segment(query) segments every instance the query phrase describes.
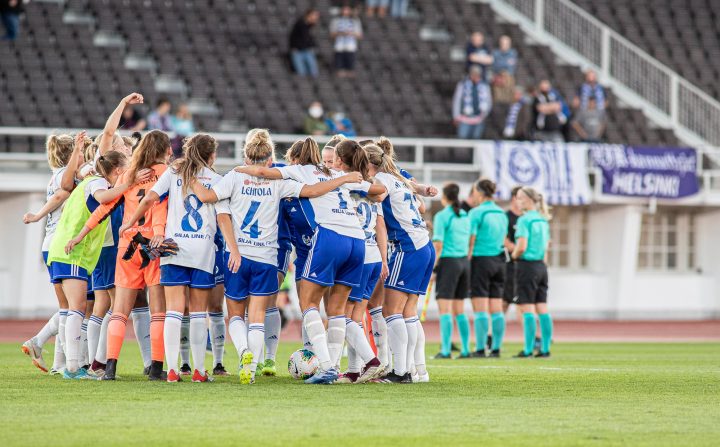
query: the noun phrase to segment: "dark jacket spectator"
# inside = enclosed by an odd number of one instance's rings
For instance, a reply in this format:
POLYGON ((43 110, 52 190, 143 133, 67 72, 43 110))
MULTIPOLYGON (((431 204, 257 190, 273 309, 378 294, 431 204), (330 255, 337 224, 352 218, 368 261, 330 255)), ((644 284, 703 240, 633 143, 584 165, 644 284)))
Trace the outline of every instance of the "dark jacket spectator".
POLYGON ((479 32, 474 32, 471 37, 466 47, 466 63, 468 71, 471 67, 476 66, 481 69, 481 74, 483 82, 487 82, 488 78, 487 72, 489 67, 494 62, 490 48, 485 43, 483 34, 479 32))
POLYGON ((452 112, 453 114, 453 121, 456 125, 458 130, 458 138, 469 139, 481 139, 483 133, 486 119, 489 114, 492 107, 492 99, 489 86, 481 79, 481 71, 479 67, 474 66, 470 68, 469 75, 457 84, 453 98, 452 112))
POLYGON ((608 103, 606 93, 604 89, 597 81, 597 74, 592 70, 587 70, 585 73, 585 82, 580 86, 576 95, 573 101, 573 108, 582 110, 587 109, 588 103, 590 98, 594 98, 597 106, 596 109, 602 111, 607 107, 608 103))
POLYGON ((19 32, 20 15, 23 11, 23 0, 0 0, 0 18, 7 33, 1 38, 4 40, 15 40, 19 32))
POLYGON ((533 102, 533 120, 534 138, 541 141, 560 142, 564 142, 563 132, 563 128, 567 121, 568 113, 567 108, 560 94, 552 88, 549 81, 545 80, 540 82, 538 91, 533 102))
POLYGON ((318 67, 315 52, 317 44, 311 30, 319 22, 319 11, 311 9, 295 22, 289 37, 289 45, 291 57, 294 69, 297 74, 301 76, 307 76, 318 77, 318 67))

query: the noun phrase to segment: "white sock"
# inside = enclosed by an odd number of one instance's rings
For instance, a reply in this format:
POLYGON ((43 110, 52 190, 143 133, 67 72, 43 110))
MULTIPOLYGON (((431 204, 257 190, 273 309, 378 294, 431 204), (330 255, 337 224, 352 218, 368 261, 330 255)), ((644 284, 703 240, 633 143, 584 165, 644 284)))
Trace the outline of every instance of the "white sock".
POLYGON ((417 328, 417 341, 414 358, 415 362, 415 366, 417 370, 418 374, 423 375, 427 372, 426 368, 425 351, 425 335, 423 327, 421 322, 417 318, 415 325, 417 328))
POLYGON ((230 319, 228 327, 228 331, 231 339, 236 349, 239 356, 241 355, 244 350, 248 348, 248 333, 246 324, 243 318, 236 316, 230 319))
POLYGON ((178 359, 180 348, 181 328, 183 316, 181 312, 173 311, 166 311, 165 316, 164 333, 163 331, 164 341, 164 347, 167 367, 168 371, 173 370, 179 374, 178 359))
MULTIPOLYGON (((356 354, 362 362, 363 366, 375 357, 375 356, 362 328, 359 324, 351 319, 346 319, 346 338, 348 345, 352 347, 356 354)), ((348 351, 348 357, 350 355, 348 351)))
POLYGON ((84 317, 83 311, 69 310, 65 327, 65 336, 67 348, 66 361, 66 366, 69 372, 74 373, 80 368, 82 359, 82 339, 81 328, 84 317))
POLYGON ((91 364, 95 360, 98 346, 103 319, 95 315, 91 315, 88 322, 87 327, 88 351, 89 363, 91 364))
POLYGON ((406 367, 407 371, 412 373, 415 363, 415 350, 417 343, 417 327, 415 323, 419 319, 415 316, 405 320, 406 328, 408 336, 407 354, 406 361, 406 367))
POLYGON ((210 332, 213 357, 213 366, 223 363, 223 359, 225 342, 226 325, 223 312, 209 312, 208 314, 210 322, 210 332))
POLYGON ((399 375, 403 375, 407 372, 406 367, 407 367, 406 362, 408 339, 408 335, 405 322, 401 314, 394 314, 387 317, 386 320, 389 338, 389 345, 391 346, 393 363, 394 367, 394 372, 399 375))
POLYGON ((273 307, 266 310, 264 326, 265 326, 265 355, 267 359, 274 361, 276 356, 281 328, 281 318, 279 309, 277 307, 273 307))
POLYGON ((248 346, 253 355, 253 360, 250 367, 253 376, 254 376, 264 343, 265 339, 265 334, 264 323, 251 323, 248 327, 248 333, 247 337, 248 341, 248 346))
POLYGON ((313 307, 307 309, 303 314, 303 325, 312 346, 312 351, 319 359, 321 370, 329 370, 333 365, 329 351, 327 338, 324 326, 319 312, 317 308, 313 307))
POLYGON ((389 357, 387 335, 387 326, 384 318, 382 314, 382 306, 371 309, 370 312, 372 321, 371 326, 374 339, 378 352, 378 358, 383 365, 388 365, 390 361, 389 357))
POLYGON ((59 312, 58 333, 58 337, 66 359, 66 364, 68 358, 67 351, 66 338, 65 340, 66 334, 66 324, 68 313, 68 309, 60 309, 59 312))
POLYGON ((47 322, 34 338, 35 339, 35 343, 38 347, 42 348, 49 338, 53 336, 57 335, 58 331, 59 317, 59 312, 56 312, 47 322))
POLYGON ((192 353, 193 365, 194 369, 198 370, 201 374, 205 374, 205 354, 207 342, 207 329, 206 312, 190 312, 190 342, 192 353))
POLYGON ((59 335, 57 335, 55 341, 53 367, 54 370, 59 371, 65 367, 66 363, 66 358, 64 353, 62 344, 59 339, 59 335))
POLYGON ((182 365, 190 365, 190 320, 189 316, 183 316, 182 319, 181 331, 180 344, 180 353, 182 365))
POLYGON ((133 323, 134 332, 140 348, 143 361, 145 368, 151 365, 151 350, 150 327, 151 315, 148 307, 143 307, 134 309, 131 312, 133 323))
POLYGON ((302 332, 303 348, 312 351, 312 344, 310 340, 304 325, 303 323, 302 328, 302 332))
POLYGON ((81 359, 81 366, 88 365, 89 363, 89 355, 88 338, 87 329, 88 319, 84 319, 81 326, 81 334, 82 338, 81 343, 81 352, 82 350, 81 359))
POLYGON ((353 348, 348 341, 348 347, 347 351, 348 357, 348 367, 347 372, 352 373, 360 373, 362 368, 363 364, 354 348, 353 348))
POLYGON ((338 316, 329 316, 328 319, 327 342, 328 349, 333 367, 339 368, 342 355, 344 339, 345 339, 345 317, 343 314, 338 316))
POLYGON ((102 320, 102 324, 100 330, 100 334, 97 348, 94 361, 95 360, 100 363, 105 364, 107 361, 107 331, 110 319, 112 315, 112 311, 110 309, 106 314, 102 320))

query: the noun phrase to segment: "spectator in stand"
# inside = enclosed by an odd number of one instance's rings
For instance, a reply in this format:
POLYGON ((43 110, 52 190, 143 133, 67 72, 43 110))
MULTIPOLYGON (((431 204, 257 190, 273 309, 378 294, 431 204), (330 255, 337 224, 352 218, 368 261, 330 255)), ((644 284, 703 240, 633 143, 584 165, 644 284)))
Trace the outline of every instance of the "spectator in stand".
POLYGON ((366 0, 366 16, 370 18, 376 15, 380 18, 384 18, 387 14, 387 10, 390 0, 366 0))
POLYGON ((19 32, 20 19, 20 15, 23 11, 23 0, 0 0, 0 18, 7 33, 1 38, 4 40, 15 40, 19 32))
POLYGON ((341 8, 341 16, 332 20, 330 27, 330 34, 334 41, 334 59, 337 77, 349 77, 354 76, 354 70, 356 54, 358 46, 358 40, 363 37, 362 25, 359 19, 353 16, 353 10, 350 6, 346 5, 341 8))
POLYGON ((343 135, 349 138, 357 136, 352 122, 342 111, 337 111, 332 113, 330 118, 326 118, 326 123, 328 127, 328 134, 332 135, 339 134, 343 135))
POLYGON ((587 99, 587 107, 577 111, 572 122, 572 126, 579 137, 581 141, 591 143, 598 143, 602 142, 604 132, 606 126, 605 111, 597 109, 597 102, 595 97, 592 96, 587 99))
POLYGON ((147 125, 147 121, 143 117, 141 113, 131 105, 127 105, 123 111, 122 115, 119 122, 119 128, 131 131, 141 131, 145 129, 147 125))
POLYGON ((490 48, 485 44, 484 35, 480 32, 474 32, 471 36, 466 48, 466 64, 468 70, 473 67, 479 67, 481 71, 482 81, 487 82, 487 72, 493 61, 493 57, 490 48))
POLYGON ((492 107, 492 99, 490 89, 486 82, 483 81, 481 69, 477 66, 471 66, 468 76, 457 84, 453 98, 453 122, 457 126, 458 134, 458 138, 467 139, 478 139, 482 138, 486 120, 492 107))
POLYGON ((183 136, 183 137, 192 135, 195 133, 195 129, 191 113, 187 104, 184 103, 179 105, 174 116, 172 116, 171 121, 172 130, 178 135, 183 136))
POLYGON ((537 140, 559 143, 564 143, 563 128, 566 123, 569 113, 562 97, 556 90, 554 90, 548 80, 542 80, 539 84, 538 91, 533 102, 533 138, 537 140))
POLYGON ((409 4, 409 0, 390 0, 390 13, 391 17, 396 18, 403 18, 407 16, 407 13, 409 4))
POLYGON ((295 23, 289 37, 289 45, 293 67, 296 73, 301 76, 307 76, 318 77, 318 67, 315 52, 317 45, 314 37, 311 32, 313 27, 318 23, 320 16, 319 12, 314 9, 308 9, 295 23))
POLYGON ((503 132, 503 138, 511 140, 518 140, 522 141, 531 139, 531 126, 533 114, 532 111, 532 105, 535 94, 534 88, 530 87, 524 95, 521 88, 516 88, 513 103, 509 108, 503 132))
POLYGON ((594 98, 596 100, 597 110, 604 111, 608 104, 606 94, 604 89, 597 81, 597 75, 594 70, 588 69, 585 73, 585 82, 579 87, 578 92, 573 101, 573 108, 577 110, 584 110, 588 108, 588 103, 590 98, 594 98))
POLYGON ((316 136, 329 134, 329 128, 324 117, 324 112, 322 104, 318 101, 311 103, 307 111, 308 112, 304 119, 303 128, 303 132, 308 135, 316 136))
POLYGON ((515 94, 515 73, 518 60, 517 51, 511 47, 512 43, 511 38, 506 35, 502 35, 499 40, 499 48, 493 51, 493 61, 492 65, 493 73, 493 84, 492 88, 493 94, 493 99, 495 103, 513 103, 515 94))
POLYGON ((167 132, 172 131, 172 125, 170 115, 171 107, 171 103, 166 97, 161 97, 157 102, 155 110, 148 115, 147 122, 147 126, 148 130, 161 130, 167 132))

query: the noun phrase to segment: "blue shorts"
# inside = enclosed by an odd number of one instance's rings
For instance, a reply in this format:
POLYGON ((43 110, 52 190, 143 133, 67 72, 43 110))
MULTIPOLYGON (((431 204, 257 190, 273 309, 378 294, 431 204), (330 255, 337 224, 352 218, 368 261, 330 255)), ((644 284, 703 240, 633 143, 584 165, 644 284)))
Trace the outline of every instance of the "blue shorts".
POLYGON ((362 299, 369 300, 376 285, 382 269, 382 262, 378 262, 376 263, 364 264, 361 283, 358 287, 354 287, 351 291, 348 299, 355 302, 361 301, 362 299))
POLYGON ((224 274, 225 270, 224 263, 224 255, 223 257, 224 250, 218 249, 215 255, 214 277, 215 285, 219 285, 224 283, 224 274))
POLYGON ((305 265, 309 252, 310 251, 304 250, 298 250, 296 246, 296 258, 294 261, 296 275, 295 276, 295 280, 298 281, 301 279, 297 272, 303 272, 305 265))
POLYGON ((389 262, 389 275, 385 282, 385 288, 397 290, 411 294, 416 294, 421 295, 426 293, 431 277, 435 259, 435 250, 430 242, 425 247, 414 251, 405 251, 394 250, 391 254, 389 262))
POLYGON ((292 251, 290 250, 278 249, 277 260, 277 271, 285 275, 286 275, 289 267, 291 256, 292 251))
POLYGON ((335 284, 340 284, 355 288, 361 284, 365 252, 365 244, 364 240, 341 235, 331 230, 322 227, 318 227, 313 238, 313 243, 301 275, 302 279, 325 286, 331 286, 335 284))
POLYGON ((92 274, 92 290, 108 290, 115 287, 115 270, 117 259, 117 247, 110 246, 102 248, 96 267, 92 274))
POLYGON ((43 251, 42 253, 43 259, 47 269, 51 284, 55 284, 61 282, 58 280, 54 280, 53 277, 51 268, 48 264, 47 266, 48 253, 47 251, 43 251))
POLYGON ((75 265, 55 261, 51 263, 50 268, 52 283, 59 283, 66 279, 75 279, 85 281, 91 284, 91 280, 85 268, 75 265))
POLYGON ((255 261, 241 256, 241 264, 239 269, 236 273, 232 273, 227 267, 227 260, 230 254, 226 252, 225 257, 225 297, 238 301, 244 300, 249 296, 269 296, 277 293, 279 288, 277 274, 278 270, 276 265, 255 261))
POLYGON ((160 285, 165 286, 187 286, 198 289, 210 289, 215 287, 215 278, 213 273, 190 267, 169 264, 160 266, 160 285))

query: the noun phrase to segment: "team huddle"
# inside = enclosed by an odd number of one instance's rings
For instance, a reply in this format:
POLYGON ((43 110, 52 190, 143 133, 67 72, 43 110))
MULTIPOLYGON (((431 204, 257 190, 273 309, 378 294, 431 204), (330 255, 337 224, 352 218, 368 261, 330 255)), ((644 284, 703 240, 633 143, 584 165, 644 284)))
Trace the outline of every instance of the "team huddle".
POLYGON ((180 381, 182 376, 192 374, 192 382, 213 381, 204 364, 209 325, 213 356, 213 375, 226 375, 223 360, 225 333, 229 334, 238 354, 240 383, 253 383, 257 374, 274 375, 280 327, 277 296, 294 252, 298 297, 303 316, 303 343, 318 358, 319 368, 305 383, 429 382, 425 361, 425 336, 417 314, 417 298, 428 290, 436 255, 422 214, 426 208, 421 196, 432 197, 438 194, 437 188, 417 183, 411 175, 397 167, 391 142, 387 138, 359 143, 337 135, 322 150, 332 153, 332 161, 324 163, 319 146, 311 137, 294 143, 285 154, 286 165, 275 162, 275 148, 268 130, 254 129, 246 134, 243 165, 221 176, 212 169, 218 144, 212 136, 200 133, 184 140, 182 157, 170 162, 171 142, 165 132, 151 131, 139 138, 120 137, 116 132, 124 107, 144 101, 136 92, 123 99, 109 118, 101 135, 91 141, 84 133, 48 137, 48 160, 53 171, 44 208, 23 218, 27 224, 47 217, 43 254, 60 309, 23 348, 39 368, 47 371, 41 348, 50 337, 57 335, 52 373, 61 373, 64 378, 115 380, 128 318, 132 317, 148 380, 180 381), (377 357, 364 333, 363 320, 369 309, 377 357), (345 344, 348 352, 348 371, 340 374, 340 362, 345 344), (327 322, 318 310, 323 299, 327 322), (222 305, 227 305, 227 328, 222 305))

